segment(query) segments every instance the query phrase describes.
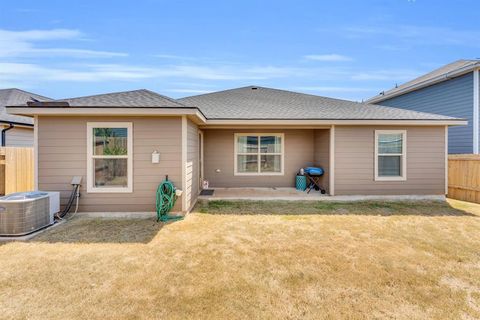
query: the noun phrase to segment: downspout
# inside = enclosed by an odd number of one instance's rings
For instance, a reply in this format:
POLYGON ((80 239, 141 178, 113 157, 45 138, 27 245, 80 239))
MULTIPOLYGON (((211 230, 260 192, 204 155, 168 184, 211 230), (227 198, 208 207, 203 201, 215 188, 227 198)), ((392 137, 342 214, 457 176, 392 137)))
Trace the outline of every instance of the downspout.
POLYGON ((9 123, 9 127, 2 129, 1 134, 1 146, 4 147, 5 147, 6 143, 6 133, 9 129, 10 130, 14 128, 14 125, 11 123, 9 123))

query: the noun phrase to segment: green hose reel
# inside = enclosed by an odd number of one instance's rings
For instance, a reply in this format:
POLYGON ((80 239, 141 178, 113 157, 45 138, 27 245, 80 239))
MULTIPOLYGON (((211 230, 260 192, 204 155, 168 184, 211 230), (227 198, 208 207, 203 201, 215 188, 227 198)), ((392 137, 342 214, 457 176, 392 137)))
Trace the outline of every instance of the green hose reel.
POLYGON ((165 180, 158 186, 156 194, 156 201, 157 221, 167 222, 174 220, 179 220, 183 219, 183 216, 173 216, 168 214, 174 206, 177 198, 176 189, 172 182, 168 181, 168 175, 165 180))

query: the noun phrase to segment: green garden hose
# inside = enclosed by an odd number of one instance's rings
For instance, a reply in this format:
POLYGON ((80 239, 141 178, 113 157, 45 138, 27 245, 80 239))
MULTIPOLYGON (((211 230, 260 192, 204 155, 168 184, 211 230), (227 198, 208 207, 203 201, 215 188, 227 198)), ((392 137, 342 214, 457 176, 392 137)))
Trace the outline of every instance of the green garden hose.
POLYGON ((156 194, 156 201, 157 221, 167 222, 167 221, 184 219, 182 216, 172 216, 168 214, 175 204, 177 198, 176 194, 176 190, 173 184, 167 178, 158 186, 156 194))

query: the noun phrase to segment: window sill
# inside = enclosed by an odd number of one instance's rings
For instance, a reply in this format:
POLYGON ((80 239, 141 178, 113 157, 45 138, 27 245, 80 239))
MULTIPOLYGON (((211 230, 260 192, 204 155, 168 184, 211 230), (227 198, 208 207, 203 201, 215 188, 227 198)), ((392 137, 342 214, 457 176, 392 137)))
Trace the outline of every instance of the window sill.
POLYGON ((283 176, 284 174, 283 172, 277 173, 239 173, 235 172, 234 175, 235 176, 283 176))
POLYGON ((407 180, 406 177, 375 177, 375 181, 405 181, 407 180))
POLYGON ((133 192, 132 188, 87 188, 87 193, 131 193, 133 192))

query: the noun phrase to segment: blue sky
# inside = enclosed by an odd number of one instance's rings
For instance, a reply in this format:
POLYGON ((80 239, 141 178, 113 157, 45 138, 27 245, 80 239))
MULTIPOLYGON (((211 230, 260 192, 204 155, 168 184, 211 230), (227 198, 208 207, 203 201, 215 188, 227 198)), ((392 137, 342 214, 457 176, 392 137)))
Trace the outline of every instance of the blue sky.
POLYGON ((124 1, 16 1, 3 0, 0 6, 0 87, 16 87, 56 98, 71 97, 116 91, 146 88, 173 97, 180 97, 253 84, 353 100, 367 98, 454 60, 480 58, 480 1, 425 1, 421 0, 373 1, 171 1, 150 0, 124 1))

